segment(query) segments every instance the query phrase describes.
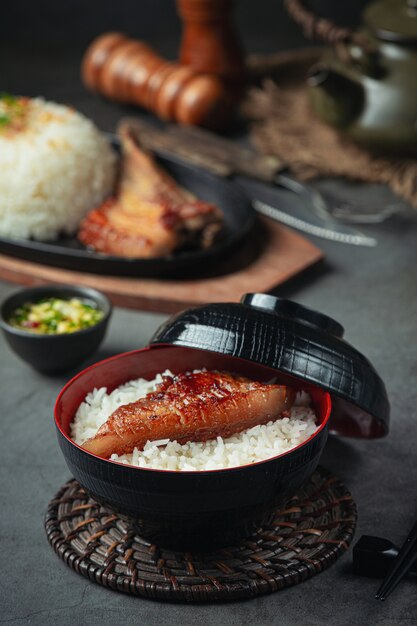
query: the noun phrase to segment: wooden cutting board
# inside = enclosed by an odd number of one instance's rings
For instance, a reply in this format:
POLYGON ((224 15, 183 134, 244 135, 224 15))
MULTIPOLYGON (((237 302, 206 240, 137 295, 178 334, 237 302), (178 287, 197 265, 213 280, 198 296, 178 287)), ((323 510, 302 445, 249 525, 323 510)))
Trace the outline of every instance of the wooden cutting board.
POLYGON ((174 313, 186 307, 207 302, 238 301, 245 292, 268 292, 324 258, 323 252, 313 244, 296 232, 266 218, 261 218, 265 233, 264 244, 258 256, 251 263, 240 269, 219 276, 196 279, 170 280, 161 280, 142 278, 127 278, 84 273, 49 266, 22 260, 7 255, 0 255, 0 278, 18 284, 28 286, 53 283, 89 286, 104 292, 115 305, 142 310, 167 313, 174 313))

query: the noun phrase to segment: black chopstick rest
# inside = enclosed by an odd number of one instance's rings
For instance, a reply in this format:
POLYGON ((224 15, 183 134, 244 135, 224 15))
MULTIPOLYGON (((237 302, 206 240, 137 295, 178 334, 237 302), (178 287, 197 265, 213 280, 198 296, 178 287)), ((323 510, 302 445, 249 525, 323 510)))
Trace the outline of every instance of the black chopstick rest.
MULTIPOLYGON (((379 578, 385 577, 392 565, 399 552, 395 545, 389 540, 375 536, 363 535, 355 545, 353 549, 353 571, 355 575, 379 578)), ((409 573, 417 573, 417 561, 411 569, 409 573)))

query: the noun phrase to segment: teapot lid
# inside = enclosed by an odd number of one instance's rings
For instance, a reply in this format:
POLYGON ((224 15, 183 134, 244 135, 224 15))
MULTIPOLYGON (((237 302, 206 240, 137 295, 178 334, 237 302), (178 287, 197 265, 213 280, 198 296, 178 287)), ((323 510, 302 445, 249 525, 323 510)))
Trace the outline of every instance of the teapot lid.
POLYGON ((267 294, 253 293, 244 295, 240 303, 214 303, 191 308, 169 318, 156 332, 152 338, 151 344, 168 344, 215 352, 259 364, 325 389, 331 395, 333 408, 329 431, 340 435, 367 438, 377 438, 388 434, 390 408, 384 383, 368 360, 358 351, 343 339, 344 330, 342 325, 332 318, 294 302, 267 294))
POLYGON ((415 43, 417 40, 417 0, 378 0, 369 5, 365 10, 363 16, 365 23, 375 36, 383 40, 395 43, 415 43))

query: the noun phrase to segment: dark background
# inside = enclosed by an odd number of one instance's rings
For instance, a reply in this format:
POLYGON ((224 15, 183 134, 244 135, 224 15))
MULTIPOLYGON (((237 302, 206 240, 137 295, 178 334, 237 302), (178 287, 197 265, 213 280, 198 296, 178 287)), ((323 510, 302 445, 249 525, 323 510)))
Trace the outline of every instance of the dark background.
MULTIPOLYGON (((175 50, 175 41, 179 38, 180 26, 176 13, 174 0, 36 0, 9 1, 1 2, 0 38, 3 43, 24 46, 29 50, 36 49, 67 48, 83 49, 93 37, 106 30, 122 30, 134 36, 156 42, 169 53, 175 50)), ((303 42, 296 26, 292 25, 279 0, 236 0, 235 5, 235 21, 248 50, 273 50, 275 41, 277 47, 293 46, 303 42)), ((332 18, 343 24, 352 25, 358 22, 361 8, 366 2, 362 0, 316 0, 312 5, 318 13, 332 18)))
MULTIPOLYGON (((14 91, 17 86, 22 94, 25 90, 25 81, 31 68, 39 60, 45 60, 49 65, 66 67, 69 58, 79 61, 82 54, 89 42, 100 33, 112 30, 119 30, 135 37, 147 40, 166 56, 175 57, 180 37, 181 25, 176 13, 174 0, 45 0, 30 0, 12 1, 0 1, 0 87, 14 91)), ((249 52, 273 52, 281 49, 298 47, 307 44, 298 27, 290 20, 279 0, 237 0, 235 4, 234 20, 245 48, 249 52)), ((346 25, 357 24, 365 0, 347 0, 336 2, 332 0, 316 0, 313 5, 316 11, 346 25)))

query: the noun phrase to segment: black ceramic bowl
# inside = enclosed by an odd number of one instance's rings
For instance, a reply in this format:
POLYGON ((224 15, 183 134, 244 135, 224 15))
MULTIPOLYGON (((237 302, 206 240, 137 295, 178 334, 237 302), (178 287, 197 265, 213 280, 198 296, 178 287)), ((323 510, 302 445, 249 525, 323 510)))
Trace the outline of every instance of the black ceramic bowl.
POLYGON ((103 339, 112 310, 112 306, 108 298, 98 291, 90 288, 54 285, 19 290, 7 298, 2 304, 0 312, 0 325, 7 341, 10 346, 19 357, 41 372, 49 374, 56 374, 75 367, 96 351, 103 339), (54 335, 35 334, 11 326, 8 322, 13 311, 21 305, 27 302, 36 302, 45 297, 70 298, 75 297, 92 304, 103 311, 104 315, 100 322, 93 326, 73 333, 54 335))
POLYGON ((331 400, 328 392, 282 375, 282 382, 310 391, 320 425, 318 431, 306 442, 290 451, 266 461, 231 469, 194 472, 179 472, 137 468, 97 457, 78 446, 70 439, 70 424, 79 405, 93 388, 106 387, 109 392, 126 381, 140 377, 152 379, 158 373, 168 368, 175 373, 201 368, 226 370, 266 381, 277 375, 276 371, 238 359, 206 351, 175 346, 159 345, 119 355, 95 364, 81 372, 66 385, 57 399, 55 407, 55 419, 60 446, 72 474, 94 499, 120 514, 134 519, 138 531, 143 537, 167 547, 190 548, 233 543, 266 521, 278 503, 296 491, 315 469, 327 439, 331 400))

